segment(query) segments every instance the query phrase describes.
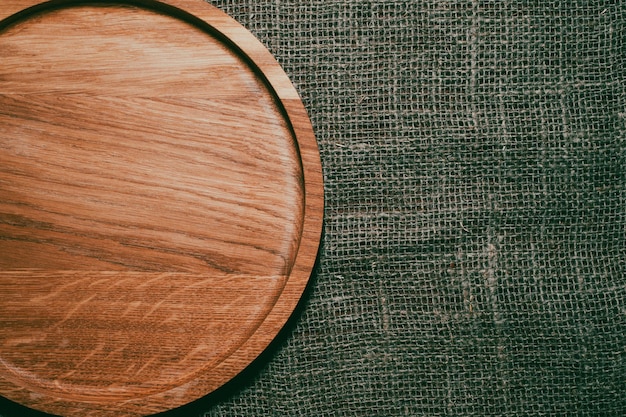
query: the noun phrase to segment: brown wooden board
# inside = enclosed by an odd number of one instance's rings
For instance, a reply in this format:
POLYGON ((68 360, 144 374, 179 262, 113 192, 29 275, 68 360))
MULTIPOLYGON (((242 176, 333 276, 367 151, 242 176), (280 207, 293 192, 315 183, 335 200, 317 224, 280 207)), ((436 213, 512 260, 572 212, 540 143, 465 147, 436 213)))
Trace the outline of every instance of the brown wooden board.
POLYGON ((242 26, 202 0, 126 0, 114 2, 82 1, 1 0, 0 15, 0 395, 34 409, 67 416, 127 416, 152 414, 176 407, 212 392, 241 371, 265 349, 292 313, 309 279, 318 249, 323 217, 323 185, 317 144, 304 106, 290 81, 269 52, 242 26))

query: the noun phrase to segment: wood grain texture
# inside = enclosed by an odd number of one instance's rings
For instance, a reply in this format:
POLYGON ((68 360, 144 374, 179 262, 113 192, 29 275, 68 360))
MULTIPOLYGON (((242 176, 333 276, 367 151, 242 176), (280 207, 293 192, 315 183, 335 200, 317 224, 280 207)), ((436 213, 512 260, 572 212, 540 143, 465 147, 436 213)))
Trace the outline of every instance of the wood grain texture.
POLYGON ((178 406, 209 393, 236 375, 263 351, 291 315, 309 279, 319 246, 323 209, 323 185, 316 141, 306 112, 292 84, 268 51, 235 21, 202 0, 127 0, 118 2, 3 0, 0 4, 0 298, 0 395, 37 409, 67 416, 106 416, 147 415, 178 406))

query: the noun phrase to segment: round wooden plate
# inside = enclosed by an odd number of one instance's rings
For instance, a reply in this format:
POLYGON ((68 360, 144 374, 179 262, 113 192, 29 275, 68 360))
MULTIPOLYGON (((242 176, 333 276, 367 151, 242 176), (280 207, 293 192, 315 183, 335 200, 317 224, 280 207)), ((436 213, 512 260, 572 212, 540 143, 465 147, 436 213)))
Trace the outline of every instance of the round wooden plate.
POLYGON ((307 114, 292 84, 268 51, 242 26, 202 0, 164 0, 76 1, 6 0, 0 1, 0 310, 0 395, 35 409, 66 416, 127 416, 152 414, 179 406, 212 392, 241 371, 265 349, 292 313, 308 281, 317 254, 323 216, 323 188, 318 148, 307 114))

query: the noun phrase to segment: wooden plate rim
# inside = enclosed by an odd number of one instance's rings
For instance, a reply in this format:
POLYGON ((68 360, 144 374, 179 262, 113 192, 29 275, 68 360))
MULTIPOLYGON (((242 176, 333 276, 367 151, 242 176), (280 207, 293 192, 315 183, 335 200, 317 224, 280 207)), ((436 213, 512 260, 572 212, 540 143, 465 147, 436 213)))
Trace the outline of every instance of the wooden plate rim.
MULTIPOLYGON (((53 9, 84 5, 106 4, 135 6, 161 13, 186 21, 206 31, 223 42, 241 56, 266 85, 275 97, 294 136, 302 167, 304 198, 304 207, 302 231, 299 244, 292 267, 285 284, 272 309, 257 329, 237 350, 212 369, 211 376, 204 374, 176 388, 139 398, 134 398, 118 405, 121 412, 136 414, 155 413, 183 405, 210 393, 215 390, 238 374, 263 352, 283 327, 295 309, 308 283, 316 261, 321 240, 324 205, 324 196, 322 170, 318 145, 306 110, 294 86, 275 58, 257 38, 239 23, 218 9, 203 0, 91 0, 4 0, 0 10, 0 37, 4 28, 33 14, 53 9), (186 392, 183 397, 178 394, 182 391, 186 392)), ((96 409, 99 404, 85 404, 85 409, 96 409)), ((47 398, 46 404, 60 402, 52 398, 47 398)))

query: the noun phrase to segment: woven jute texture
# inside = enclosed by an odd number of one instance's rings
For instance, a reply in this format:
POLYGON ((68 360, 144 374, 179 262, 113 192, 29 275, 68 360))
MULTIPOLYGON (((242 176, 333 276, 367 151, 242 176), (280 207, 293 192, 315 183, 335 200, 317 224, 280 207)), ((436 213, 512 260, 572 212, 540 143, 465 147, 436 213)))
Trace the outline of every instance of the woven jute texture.
POLYGON ((625 416, 626 410, 626 3, 609 1, 477 1, 235 0, 212 2, 250 29, 274 54, 297 87, 309 111, 321 149, 326 194, 325 235, 318 268, 307 303, 290 333, 257 373, 214 406, 207 405, 204 416, 260 415, 319 416, 625 416))
POLYGON ((625 416, 626 404, 626 3, 611 1, 501 1, 211 0, 256 35, 274 54, 300 93, 311 117, 321 151, 326 195, 324 237, 317 267, 302 308, 268 353, 224 390, 168 415, 232 416, 625 416))

